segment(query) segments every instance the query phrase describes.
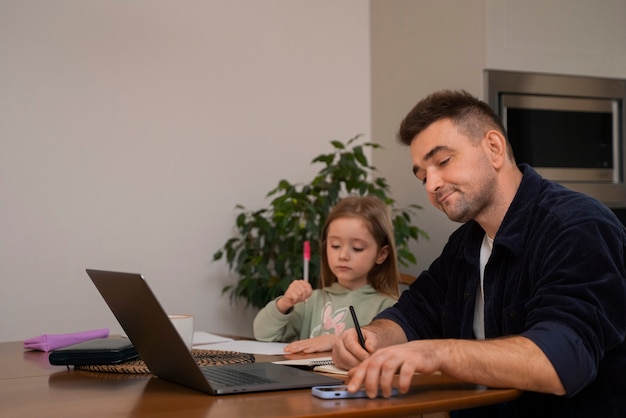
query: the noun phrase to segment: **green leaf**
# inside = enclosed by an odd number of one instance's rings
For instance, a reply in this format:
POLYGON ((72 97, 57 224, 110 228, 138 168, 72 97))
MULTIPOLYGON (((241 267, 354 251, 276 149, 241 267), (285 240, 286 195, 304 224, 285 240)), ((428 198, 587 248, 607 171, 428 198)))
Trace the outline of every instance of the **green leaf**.
POLYGON ((361 146, 355 146, 353 149, 354 155, 356 160, 362 165, 367 167, 368 166, 368 162, 366 157, 361 146))

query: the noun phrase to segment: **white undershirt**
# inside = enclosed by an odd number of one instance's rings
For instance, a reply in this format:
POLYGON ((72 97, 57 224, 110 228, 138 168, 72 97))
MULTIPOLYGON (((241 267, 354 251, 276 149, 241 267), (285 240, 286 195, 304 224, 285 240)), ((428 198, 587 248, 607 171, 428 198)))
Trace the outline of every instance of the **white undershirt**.
POLYGON ((481 247, 480 254, 480 280, 477 293, 475 306, 473 326, 474 333, 477 339, 485 339, 484 314, 484 270, 493 248, 493 239, 489 238, 487 234, 485 234, 481 247))

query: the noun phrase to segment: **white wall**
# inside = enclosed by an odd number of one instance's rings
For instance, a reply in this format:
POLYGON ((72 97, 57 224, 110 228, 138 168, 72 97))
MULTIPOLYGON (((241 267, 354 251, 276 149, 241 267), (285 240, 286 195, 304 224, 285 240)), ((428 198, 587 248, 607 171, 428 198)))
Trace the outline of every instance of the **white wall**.
POLYGON ((370 136, 369 4, 360 0, 209 0, 0 0, 0 341, 23 339, 44 333, 63 333, 103 327, 119 332, 119 327, 83 270, 88 267, 143 273, 167 311, 194 313, 198 329, 251 336, 252 311, 240 305, 231 306, 220 290, 225 284, 234 282, 223 262, 211 263, 213 253, 232 235, 236 203, 260 209, 266 192, 283 177, 295 182, 310 179, 319 168, 309 164, 314 155, 331 150, 329 140, 345 140, 360 132, 370 136))
POLYGON ((399 203, 417 203, 425 207, 415 222, 430 233, 431 239, 413 246, 419 265, 406 270, 416 274, 425 268, 438 256, 450 233, 459 226, 429 205, 423 187, 413 178, 408 150, 396 142, 395 137, 400 121, 419 99, 440 88, 463 88, 480 97, 484 97, 483 72, 485 68, 626 78, 626 2, 621 0, 439 0, 372 0, 372 137, 385 146, 385 151, 374 155, 375 164, 387 176, 395 197, 399 203))
POLYGON ((626 0, 526 0, 522 1, 510 0, 487 0, 487 67, 505 70, 527 71, 620 78, 626 78, 626 0))

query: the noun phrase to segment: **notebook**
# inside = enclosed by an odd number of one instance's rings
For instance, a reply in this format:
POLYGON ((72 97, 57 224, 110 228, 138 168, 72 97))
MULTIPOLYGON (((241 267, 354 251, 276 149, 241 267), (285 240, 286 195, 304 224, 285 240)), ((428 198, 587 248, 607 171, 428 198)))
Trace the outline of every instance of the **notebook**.
POLYGON ((348 375, 348 370, 343 369, 336 366, 332 360, 332 357, 319 357, 315 358, 292 360, 288 360, 274 361, 273 364, 280 364, 295 367, 307 369, 320 372, 343 375, 348 375))
POLYGON ((316 386, 344 384, 343 380, 287 366, 268 362, 240 364, 214 365, 202 367, 198 365, 145 280, 140 274, 86 269, 87 273, 131 341, 142 359, 152 374, 166 380, 212 395, 217 395, 305 388, 316 386))

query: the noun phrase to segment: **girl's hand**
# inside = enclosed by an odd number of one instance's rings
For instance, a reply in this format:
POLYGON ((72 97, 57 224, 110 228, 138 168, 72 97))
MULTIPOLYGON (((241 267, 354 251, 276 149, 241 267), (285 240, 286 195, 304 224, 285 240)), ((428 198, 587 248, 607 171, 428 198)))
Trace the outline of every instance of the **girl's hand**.
POLYGON ((285 314, 297 303, 306 301, 313 293, 312 286, 307 282, 303 280, 294 280, 289 286, 284 295, 276 301, 278 310, 282 313, 285 314))
POLYGON ((331 351, 334 343, 337 339, 339 335, 329 334, 308 339, 296 341, 287 345, 284 350, 289 353, 307 353, 326 352, 331 351))

